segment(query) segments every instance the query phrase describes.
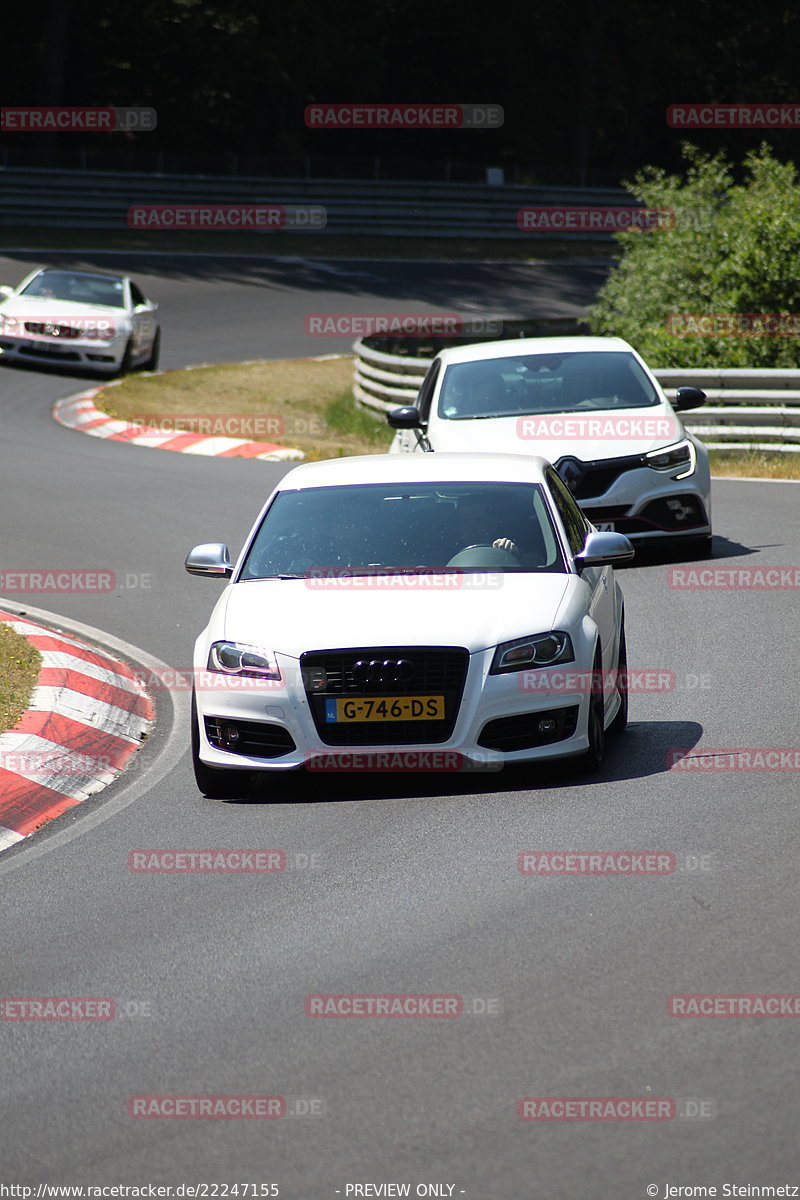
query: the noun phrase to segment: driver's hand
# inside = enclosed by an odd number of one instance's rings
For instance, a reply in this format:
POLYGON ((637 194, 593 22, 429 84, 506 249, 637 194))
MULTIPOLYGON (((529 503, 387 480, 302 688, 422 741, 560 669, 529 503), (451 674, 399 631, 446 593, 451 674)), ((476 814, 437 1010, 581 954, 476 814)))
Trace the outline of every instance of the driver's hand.
POLYGON ((518 546, 514 542, 507 538, 497 538, 492 544, 494 548, 497 548, 513 554, 519 558, 522 556, 518 546))

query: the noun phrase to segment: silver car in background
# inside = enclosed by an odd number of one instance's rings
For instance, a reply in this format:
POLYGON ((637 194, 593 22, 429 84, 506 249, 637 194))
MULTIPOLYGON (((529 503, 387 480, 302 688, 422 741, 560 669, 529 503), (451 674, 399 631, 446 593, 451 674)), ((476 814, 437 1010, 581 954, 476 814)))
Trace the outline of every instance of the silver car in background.
POLYGON ((137 367, 152 371, 158 368, 161 336, 156 314, 158 305, 144 296, 137 284, 129 277, 77 270, 41 268, 28 275, 16 289, 6 285, 0 286, 0 361, 48 364, 66 368, 77 368, 104 375, 122 375, 137 367))

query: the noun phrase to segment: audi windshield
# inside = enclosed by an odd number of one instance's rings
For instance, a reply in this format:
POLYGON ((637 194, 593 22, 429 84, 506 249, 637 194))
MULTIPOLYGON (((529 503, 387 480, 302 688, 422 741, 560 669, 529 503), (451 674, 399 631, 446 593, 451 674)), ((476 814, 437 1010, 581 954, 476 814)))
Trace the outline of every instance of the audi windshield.
POLYGON ((652 383, 636 358, 625 351, 580 351, 563 353, 513 356, 453 364, 447 367, 439 396, 438 416, 452 420, 479 419, 562 412, 587 412, 614 409, 642 408, 657 405, 660 399, 652 383))
POLYGON ((540 485, 492 483, 402 485, 390 484, 329 487, 279 492, 264 517, 246 555, 238 581, 272 578, 302 578, 331 571, 355 574, 456 571, 564 572, 566 567, 540 485))

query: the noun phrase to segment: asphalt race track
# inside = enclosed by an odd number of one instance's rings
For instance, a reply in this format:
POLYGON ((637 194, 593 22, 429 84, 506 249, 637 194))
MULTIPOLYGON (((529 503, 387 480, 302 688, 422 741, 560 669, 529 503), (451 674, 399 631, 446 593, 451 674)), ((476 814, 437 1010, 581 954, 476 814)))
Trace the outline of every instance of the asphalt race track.
MULTIPOLYGON (((285 1200, 344 1196, 348 1183, 447 1184, 440 1194, 483 1200, 644 1197, 650 1184, 796 1184, 799 1098, 793 1072, 799 1023, 786 1018, 680 1019, 666 1014, 672 993, 796 993, 797 987, 798 772, 666 771, 670 747, 798 747, 797 590, 680 590, 668 585, 669 562, 651 560, 622 571, 631 667, 675 672, 669 691, 632 695, 630 729, 612 742, 601 775, 587 783, 566 768, 512 775, 278 778, 242 802, 208 802, 195 789, 188 758, 187 696, 156 696, 160 726, 130 771, 101 795, 0 856, 0 995, 19 997, 112 997, 119 1015, 113 1021, 0 1023, 0 1158, 9 1184, 274 1183, 285 1200), (448 1020, 310 1019, 304 998, 317 993, 454 993, 498 1012, 448 1020), (127 1115, 130 1096, 215 1094, 298 1096, 325 1112, 276 1120, 145 1120, 127 1115), (516 1102, 527 1097, 670 1097, 703 1103, 704 1118, 603 1123, 519 1120, 516 1102), (520 851, 674 851, 678 869, 664 877, 527 877, 516 869, 520 851), (290 868, 279 874, 141 874, 127 869, 130 850, 212 848, 283 848, 290 868)), ((235 552, 283 465, 185 456, 101 441, 61 428, 49 415, 54 399, 78 391, 84 380, 44 371, 4 368, 0 370, 0 480, 3 568, 110 568, 124 584, 114 595, 8 597, 87 624, 177 668, 189 668, 192 642, 211 608, 219 585, 185 575, 183 557, 194 543, 223 539, 235 552)), ((211 361, 347 352, 350 339, 309 339, 302 326, 307 312, 414 310, 570 315, 590 299, 603 274, 600 267, 227 260, 140 258, 126 265, 161 306, 165 368, 211 361)), ((715 566, 800 565, 797 484, 715 482, 715 566)), ((16 283, 29 266, 18 254, 0 261, 0 282, 16 283)), ((119 269, 124 261, 104 255, 96 265, 119 269)))

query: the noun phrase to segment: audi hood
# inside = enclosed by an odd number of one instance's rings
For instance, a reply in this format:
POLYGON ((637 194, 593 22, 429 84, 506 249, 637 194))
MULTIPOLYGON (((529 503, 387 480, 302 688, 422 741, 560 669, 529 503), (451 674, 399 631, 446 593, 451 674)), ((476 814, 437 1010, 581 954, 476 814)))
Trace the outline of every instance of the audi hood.
POLYGON ((348 578, 308 578, 293 580, 255 580, 229 585, 214 611, 205 635, 209 641, 230 640, 299 657, 304 651, 368 646, 459 645, 474 653, 503 641, 556 628, 567 595, 587 586, 578 576, 561 573, 546 574, 477 572, 473 574, 359 576, 348 578))

